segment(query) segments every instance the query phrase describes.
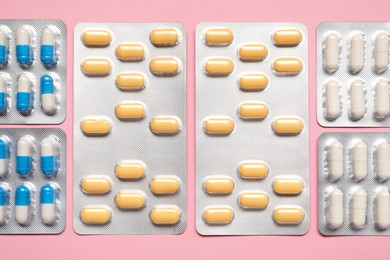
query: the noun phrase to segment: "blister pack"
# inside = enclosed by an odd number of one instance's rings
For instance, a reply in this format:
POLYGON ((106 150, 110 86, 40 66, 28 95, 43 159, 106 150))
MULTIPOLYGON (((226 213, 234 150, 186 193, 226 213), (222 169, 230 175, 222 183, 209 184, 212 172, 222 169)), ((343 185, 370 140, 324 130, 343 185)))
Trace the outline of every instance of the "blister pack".
POLYGON ((302 23, 213 23, 199 23, 196 30, 196 199, 196 228, 201 235, 298 235, 306 233, 309 226, 309 180, 308 109, 307 31, 302 23))
POLYGON ((80 234, 178 234, 184 232, 186 220, 186 84, 186 51, 185 32, 181 23, 80 23, 75 27, 74 82, 75 89, 74 144, 74 230, 80 234))

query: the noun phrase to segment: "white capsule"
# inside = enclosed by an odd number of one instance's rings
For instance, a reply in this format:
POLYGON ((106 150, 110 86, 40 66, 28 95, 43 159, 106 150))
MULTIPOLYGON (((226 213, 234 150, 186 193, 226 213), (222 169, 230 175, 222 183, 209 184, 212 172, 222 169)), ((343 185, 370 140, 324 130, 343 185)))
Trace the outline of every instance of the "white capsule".
POLYGON ((368 159, 367 146, 363 141, 359 141, 353 145, 351 152, 351 162, 352 174, 355 180, 360 181, 366 178, 368 173, 368 159))
POLYGON ((377 82, 377 83, 375 87, 374 102, 374 112, 376 117, 382 119, 388 117, 390 114, 390 99, 389 84, 387 80, 383 79, 382 79, 377 82))
POLYGON ((339 34, 333 32, 328 34, 324 40, 323 63, 323 69, 330 73, 337 71, 339 67, 340 59, 340 38, 339 34))
POLYGON ((340 189, 333 187, 328 191, 326 199, 326 221, 328 228, 329 228, 334 230, 339 228, 343 225, 344 219, 344 210, 343 193, 340 189))
POLYGON ((389 36, 386 32, 382 32, 378 34, 377 34, 375 38, 373 53, 374 58, 373 63, 373 68, 375 72, 380 73, 384 71, 388 68, 389 62, 389 36))
POLYGON ((367 194, 365 190, 361 188, 359 188, 354 191, 353 191, 352 195, 350 199, 350 223, 354 228, 358 229, 362 229, 364 226, 366 222, 367 200, 367 194))
POLYGON ((365 100, 365 96, 364 83, 360 80, 354 80, 351 84, 349 92, 350 104, 350 118, 355 121, 360 120, 364 115, 366 111, 365 100))
POLYGON ((350 72, 350 73, 355 74, 359 73, 364 67, 365 59, 365 35, 359 32, 354 34, 353 34, 350 39, 349 48, 349 56, 348 54, 349 60, 348 68, 350 72))
POLYGON ((336 140, 331 143, 327 149, 327 164, 328 178, 332 181, 336 181, 340 179, 343 175, 344 171, 344 153, 343 148, 344 150, 343 144, 337 140, 336 140))
POLYGON ((381 229, 386 229, 390 227, 390 195, 388 189, 385 187, 380 187, 376 192, 374 202, 374 221, 376 226, 381 229))
POLYGON ((338 118, 340 114, 341 110, 340 98, 339 91, 339 86, 337 81, 332 79, 326 83, 325 88, 325 118, 328 120, 332 121, 338 118))
POLYGON ((382 141, 381 143, 376 146, 374 157, 375 161, 375 171, 377 179, 381 181, 385 181, 389 179, 390 177, 390 146, 386 141, 382 141))

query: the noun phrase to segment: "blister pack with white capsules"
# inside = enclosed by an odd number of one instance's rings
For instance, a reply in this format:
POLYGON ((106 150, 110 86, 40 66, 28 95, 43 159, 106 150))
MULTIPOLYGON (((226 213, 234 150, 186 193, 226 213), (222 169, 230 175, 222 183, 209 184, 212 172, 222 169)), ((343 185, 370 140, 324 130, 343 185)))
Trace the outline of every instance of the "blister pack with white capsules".
POLYGON ((324 235, 331 236, 349 235, 353 236, 368 235, 390 235, 390 195, 389 190, 390 168, 390 133, 380 132, 370 133, 353 132, 336 133, 323 133, 318 141, 318 224, 320 232, 324 235))
POLYGON ((309 192, 308 69, 307 29, 302 23, 200 23, 196 30, 196 186, 196 228, 201 235, 302 235, 309 229, 309 192))
POLYGON ((66 205, 66 135, 61 129, 49 128, 4 128, 0 130, 0 234, 59 234, 65 229, 66 205))
POLYGON ((80 234, 179 234, 184 231, 186 222, 186 74, 186 49, 185 32, 181 23, 81 23, 76 26, 74 40, 74 101, 75 105, 74 116, 74 230, 80 234))
POLYGON ((390 76, 389 59, 390 23, 386 22, 324 22, 317 27, 317 120, 320 125, 327 127, 390 127, 390 95, 389 80, 390 76))

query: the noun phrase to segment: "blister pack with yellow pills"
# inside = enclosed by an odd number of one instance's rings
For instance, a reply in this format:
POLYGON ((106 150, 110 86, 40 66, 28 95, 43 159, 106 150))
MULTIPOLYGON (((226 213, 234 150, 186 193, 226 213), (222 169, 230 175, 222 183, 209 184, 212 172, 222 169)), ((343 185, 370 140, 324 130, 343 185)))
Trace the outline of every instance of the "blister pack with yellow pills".
POLYGON ((196 223, 197 231, 203 235, 302 235, 309 229, 309 193, 308 62, 307 31, 302 23, 200 23, 196 30, 196 223))
POLYGON ((75 47, 74 62, 74 105, 74 230, 80 234, 179 234, 184 231, 186 222, 186 72, 186 52, 185 31, 181 23, 81 23, 76 26, 74 40, 75 47))

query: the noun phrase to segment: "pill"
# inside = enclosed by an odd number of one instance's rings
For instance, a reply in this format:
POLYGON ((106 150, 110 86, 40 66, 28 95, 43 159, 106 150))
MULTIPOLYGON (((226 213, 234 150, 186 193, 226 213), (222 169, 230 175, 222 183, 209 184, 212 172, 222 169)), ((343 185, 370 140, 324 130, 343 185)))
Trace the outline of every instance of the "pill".
POLYGON ((47 177, 52 178, 50 177, 55 177, 58 172, 59 168, 59 152, 60 144, 58 139, 54 136, 48 136, 41 141, 40 154, 41 152, 40 158, 41 170, 44 176, 47 177))
POLYGON ((378 34, 377 34, 374 41, 373 57, 374 55, 373 63, 373 67, 375 72, 379 73, 383 72, 388 68, 389 62, 389 36, 386 32, 382 32, 378 34))
POLYGON ((239 163, 238 170, 237 170, 240 177, 244 179, 263 179, 267 177, 269 172, 269 168, 267 164, 265 162, 261 161, 243 161, 239 163))
POLYGON ((233 42, 234 38, 234 34, 232 30, 228 28, 211 28, 213 29, 208 29, 204 34, 204 41, 206 45, 211 46, 215 46, 222 47, 230 45, 233 42))
POLYGON ((169 195, 176 194, 180 189, 181 184, 179 179, 177 177, 173 176, 155 176, 151 181, 149 187, 152 193, 156 195, 169 195))
POLYGON ((278 30, 273 33, 273 42, 275 46, 282 47, 292 47, 296 46, 300 44, 302 40, 302 32, 297 29, 280 29, 282 30, 278 30))
POLYGON ((80 218, 83 223, 89 225, 102 225, 106 224, 111 221, 112 213, 111 214, 111 209, 105 206, 101 206, 99 205, 97 206, 92 205, 90 206, 85 206, 80 212, 80 218))
POLYGON ((112 40, 112 38, 110 32, 106 30, 102 29, 87 29, 82 33, 81 38, 82 41, 85 46, 90 47, 104 47, 109 46, 112 40))
POLYGON ((325 114, 325 118, 330 121, 332 121, 336 119, 340 116, 341 110, 341 106, 338 81, 331 79, 326 83, 325 88, 325 108, 324 112, 325 114))
POLYGON ((56 89, 53 78, 50 74, 46 74, 41 77, 40 81, 41 89, 41 106, 44 113, 51 115, 56 113, 57 111, 57 104, 56 89))
POLYGON ((181 122, 180 119, 174 116, 157 116, 153 118, 152 118, 149 124, 149 127, 153 134, 158 135, 173 135, 177 134, 180 130, 181 126, 181 122))
POLYGON ((153 224, 158 225, 174 225, 181 221, 181 213, 180 209, 175 206, 155 206, 151 211, 149 216, 153 224))
POLYGON ((374 221, 376 226, 380 229, 388 229, 390 226, 390 195, 388 190, 387 187, 381 187, 376 190, 375 194, 374 203, 374 221))
POLYGON ((344 148, 342 143, 337 140, 334 140, 327 148, 327 168, 328 178, 332 181, 336 181, 340 179, 343 175, 344 171, 344 148))
POLYGON ((115 203, 118 208, 123 209, 130 209, 134 210, 143 208, 145 206, 146 200, 146 196, 143 191, 137 190, 131 190, 127 191, 120 191, 115 197, 115 203))
MULTIPOLYGON (((5 74, 0 74, 0 114, 4 114, 7 112, 8 106, 8 90, 9 80, 5 74)), ((1 30, 1 26, 0 28, 1 30)))
POLYGON ((57 187, 53 184, 46 184, 41 187, 40 195, 41 211, 41 218, 43 223, 47 225, 53 225, 58 219, 58 205, 59 191, 57 187))
POLYGON ((350 118, 355 121, 361 119, 364 115, 366 111, 365 100, 365 96, 364 83, 360 80, 354 80, 351 84, 349 92, 350 100, 350 118))
POLYGON ((278 135, 283 136, 289 136, 298 135, 302 132, 303 128, 303 122, 300 118, 296 117, 281 117, 274 119, 274 120, 272 124, 273 131, 278 135))
POLYGON ((375 151, 374 159, 375 165, 374 164, 377 179, 381 181, 385 181, 389 179, 390 177, 390 145, 385 141, 383 141, 377 145, 375 151))
POLYGON ((180 71, 180 65, 179 61, 175 58, 169 57, 159 57, 151 60, 150 65, 149 63, 149 68, 152 73, 157 76, 173 76, 177 75, 180 71))
POLYGON ((204 70, 207 75, 212 76, 227 76, 231 74, 233 72, 234 68, 234 64, 232 60, 229 58, 222 57, 218 58, 208 58, 204 64, 204 70))
POLYGON ((93 194, 97 195, 102 194, 106 194, 110 192, 112 184, 111 185, 111 180, 107 177, 103 175, 93 175, 91 176, 87 176, 82 179, 81 184, 81 189, 84 193, 89 194, 93 194))
POLYGON ((81 69, 85 75, 90 76, 106 76, 110 74, 112 67, 111 63, 108 59, 104 58, 88 58, 83 61, 81 65, 81 69))
POLYGON ((359 32, 354 34, 350 37, 349 45, 348 60, 348 69, 352 74, 356 74, 360 72, 364 67, 365 61, 365 35, 359 32))
POLYGON ((330 73, 337 71, 339 68, 340 59, 341 47, 340 45, 341 39, 338 33, 332 32, 327 34, 323 42, 324 49, 323 50, 323 66, 324 70, 330 73))
POLYGON ((128 160, 129 161, 122 161, 116 165, 115 170, 115 174, 119 179, 124 180, 137 180, 141 179, 145 176, 147 168, 144 162, 137 160, 132 161, 128 160))
POLYGON ((41 51, 40 55, 42 64, 50 68, 56 66, 58 60, 57 45, 57 41, 58 36, 56 31, 52 28, 51 27, 47 27, 42 30, 41 39, 41 51))
POLYGON ((217 135, 224 136, 228 135, 232 133, 235 125, 233 120, 229 117, 223 117, 225 116, 218 117, 212 116, 214 117, 209 117, 203 120, 203 128, 205 132, 206 133, 210 135, 217 135))
POLYGON ((352 194, 350 200, 350 223, 354 228, 358 229, 362 229, 364 226, 366 222, 367 199, 367 194, 365 190, 361 188, 357 188, 352 194))
POLYGON ((29 67, 33 62, 34 53, 33 55, 32 37, 33 37, 31 29, 27 27, 19 27, 16 32, 16 52, 17 62, 23 67, 29 67))
POLYGON ((0 139, 0 178, 2 178, 6 177, 9 171, 10 149, 10 143, 8 139, 4 136, 1 136, 0 139))
POLYGON ((9 35, 10 35, 9 31, 4 27, 1 27, 0 25, 0 67, 5 67, 8 63, 9 55, 10 39, 9 35))
POLYGON ((268 116, 269 112, 269 108, 268 107, 265 103, 259 102, 245 102, 240 104, 238 108, 238 112, 239 116, 243 119, 254 120, 260 120, 264 119, 268 116))
POLYGON ((382 79, 380 79, 377 83, 375 87, 374 96, 374 112, 376 117, 382 119, 380 118, 385 118, 389 116, 390 114, 390 98, 389 85, 388 80, 382 79))
POLYGON ((267 76, 265 74, 259 73, 252 73, 250 74, 244 74, 239 77, 238 82, 239 88, 243 91, 261 91, 265 89, 268 85, 269 81, 267 76))
POLYGON ((368 173, 368 157, 367 146, 363 141, 359 141, 354 144, 354 145, 351 152, 351 157, 352 161, 351 164, 352 170, 352 174, 355 180, 360 181, 366 178, 368 173))
POLYGON ((268 194, 263 191, 244 191, 240 193, 239 198, 239 204, 242 208, 247 209, 263 209, 267 207, 269 203, 269 198, 268 194))
POLYGON ((16 107, 20 114, 27 115, 31 113, 34 106, 33 103, 33 99, 34 95, 33 90, 33 84, 32 80, 28 74, 24 73, 23 73, 18 77, 17 84, 16 103, 16 107))
POLYGON ((258 43, 254 43, 252 44, 244 44, 240 46, 238 51, 238 55, 241 61, 247 62, 248 61, 261 61, 265 59, 267 57, 268 53, 268 49, 266 45, 258 43))
POLYGON ((125 101, 118 104, 115 109, 115 113, 118 118, 122 120, 138 120, 143 119, 146 115, 146 105, 141 102, 137 101, 125 101))
POLYGON ((137 91, 141 90, 145 88, 146 82, 145 78, 141 73, 133 72, 131 73, 121 73, 116 77, 115 84, 118 88, 124 91, 137 91))
POLYGON ((32 172, 33 168, 33 155, 34 149, 33 144, 33 140, 31 136, 25 135, 20 138, 17 142, 16 153, 16 171, 21 177, 25 177, 29 176, 32 172))
POLYGON ((0 225, 2 225, 6 224, 9 218, 9 213, 10 197, 9 195, 10 191, 8 187, 4 184, 1 184, 0 187, 0 225))
POLYGON ((23 184, 19 186, 18 186, 15 193, 15 219, 18 224, 23 225, 29 225, 32 217, 32 193, 33 191, 31 186, 27 184, 23 184))
POLYGON ((219 224, 229 224, 234 220, 235 214, 232 208, 231 208, 227 206, 213 206, 205 209, 203 213, 203 220, 208 224, 218 225, 219 224))
POLYGON ((111 131, 112 126, 111 121, 109 118, 103 117, 87 117, 82 120, 81 125, 81 129, 84 134, 88 136, 103 136, 108 135, 111 131))
POLYGON ((213 177, 208 177, 204 180, 203 185, 203 189, 204 189, 206 193, 214 195, 225 195, 230 194, 233 190, 235 185, 233 179, 227 176, 217 176, 213 177))
POLYGON ((275 72, 275 73, 279 74, 290 75, 296 75, 300 73, 302 71, 303 65, 302 61, 298 58, 292 57, 281 57, 276 59, 273 63, 273 68, 275 72))
POLYGON ((302 192, 304 187, 304 183, 301 177, 297 176, 289 176, 285 175, 287 176, 276 176, 273 182, 273 189, 276 194, 281 195, 298 195, 302 192))
POLYGON ((299 225, 303 220, 305 215, 304 211, 301 207, 297 206, 279 206, 274 209, 273 214, 273 219, 277 224, 282 225, 299 225))
POLYGON ((145 57, 145 50, 144 46, 138 43, 123 43, 118 46, 115 51, 116 56, 119 60, 124 61, 140 61, 144 59, 145 57))
POLYGON ((149 36, 150 42, 154 45, 158 47, 168 47, 177 45, 179 41, 179 34, 177 30, 173 28, 159 28, 161 29, 156 29, 152 30, 149 36))
POLYGON ((328 228, 332 229, 333 230, 340 228, 343 224, 344 220, 344 204, 343 193, 340 189, 333 187, 327 191, 326 202, 326 221, 328 228))

